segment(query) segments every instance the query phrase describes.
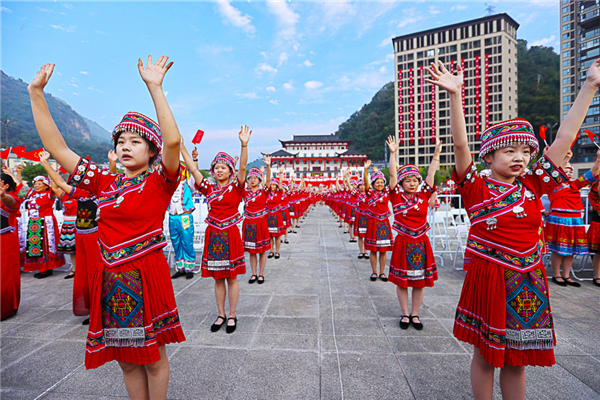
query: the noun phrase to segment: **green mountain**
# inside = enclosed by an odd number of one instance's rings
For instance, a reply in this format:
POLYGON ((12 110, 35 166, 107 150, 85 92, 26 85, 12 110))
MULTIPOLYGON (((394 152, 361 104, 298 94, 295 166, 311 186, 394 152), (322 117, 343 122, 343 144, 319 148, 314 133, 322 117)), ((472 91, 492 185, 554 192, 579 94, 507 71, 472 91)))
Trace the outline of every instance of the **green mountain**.
MULTIPOLYGON (((2 131, 0 137, 1 147, 12 146, 26 146, 28 151, 43 147, 34 124, 26 82, 12 78, 0 71, 1 91, 0 102, 1 118, 4 122, 6 118, 16 122, 8 125, 8 139, 6 132, 6 127, 1 124, 2 131)), ((46 100, 51 113, 58 128, 62 134, 68 146, 79 155, 84 156, 88 155, 97 162, 107 162, 107 153, 112 147, 110 141, 110 133, 96 123, 80 115, 75 111, 64 101, 45 92, 46 100)))
MULTIPOLYGON (((518 103, 519 117, 524 118, 531 122, 537 132, 540 125, 547 124, 559 123, 560 113, 560 99, 559 70, 560 56, 554 52, 552 47, 534 46, 528 49, 526 40, 518 40, 518 103)), ((345 122, 340 125, 336 133, 343 139, 353 140, 352 146, 357 150, 372 153, 371 160, 384 160, 384 143, 389 135, 395 135, 394 120, 394 82, 390 82, 381 88, 375 95, 369 104, 365 104, 360 110, 356 112, 345 122)))

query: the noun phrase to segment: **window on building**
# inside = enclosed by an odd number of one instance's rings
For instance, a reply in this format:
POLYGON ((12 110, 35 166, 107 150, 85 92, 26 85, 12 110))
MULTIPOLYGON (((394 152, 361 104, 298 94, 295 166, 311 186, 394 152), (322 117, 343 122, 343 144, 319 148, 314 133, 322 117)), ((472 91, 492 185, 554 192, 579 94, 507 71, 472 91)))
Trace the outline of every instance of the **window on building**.
POLYGON ((566 22, 570 21, 570 15, 565 15, 564 17, 563 15, 562 22, 566 22))
POLYGON ((457 51, 457 47, 456 45, 452 45, 450 46, 449 47, 449 52, 455 52, 457 51))
POLYGON ((569 30, 569 24, 565 25, 564 26, 563 24, 562 29, 563 32, 569 30))
POLYGON ((567 58, 571 56, 571 51, 566 51, 562 53, 563 58, 567 58))

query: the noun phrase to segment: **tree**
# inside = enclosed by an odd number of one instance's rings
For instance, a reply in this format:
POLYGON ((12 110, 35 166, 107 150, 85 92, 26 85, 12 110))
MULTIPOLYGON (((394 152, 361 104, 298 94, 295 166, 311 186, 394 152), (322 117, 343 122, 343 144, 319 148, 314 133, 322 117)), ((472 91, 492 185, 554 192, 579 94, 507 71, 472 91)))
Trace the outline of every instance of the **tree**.
POLYGON ((27 164, 23 169, 21 173, 22 178, 24 183, 26 183, 30 186, 33 187, 33 179, 37 176, 41 175, 44 176, 48 176, 43 166, 39 164, 27 164))

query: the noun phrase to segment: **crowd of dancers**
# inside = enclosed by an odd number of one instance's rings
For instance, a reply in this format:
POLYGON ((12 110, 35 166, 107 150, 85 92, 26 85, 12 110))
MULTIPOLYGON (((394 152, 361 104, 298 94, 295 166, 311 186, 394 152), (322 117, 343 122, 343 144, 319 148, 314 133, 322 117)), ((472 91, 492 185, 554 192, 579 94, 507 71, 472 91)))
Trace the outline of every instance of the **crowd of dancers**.
MULTIPOLYGON (((29 190, 7 169, 3 170, 0 188, 2 227, 2 320, 18 312, 20 289, 20 267, 41 279, 53 275, 53 270, 65 264, 64 255, 70 253, 74 279, 73 313, 89 317, 85 359, 86 368, 96 368, 112 360, 118 361, 131 398, 166 398, 170 367, 164 345, 185 341, 170 279, 194 278, 193 190, 205 197, 208 212, 201 266, 201 277, 213 278, 218 314, 210 330, 233 333, 237 326, 236 309, 239 297, 238 276, 246 273, 245 252, 249 253, 252 273, 248 283, 264 284, 267 259, 280 259, 281 243, 300 228, 300 221, 314 203, 327 204, 357 246, 359 259, 369 259, 372 279, 395 283, 401 311, 400 329, 424 329, 418 314, 426 287, 432 287, 438 276, 433 250, 428 238, 427 210, 435 206, 436 186, 434 181, 443 144, 438 138, 425 179, 415 165, 396 165, 397 142, 390 136, 386 142, 390 151, 389 180, 367 160, 360 180, 343 171, 334 187, 313 187, 286 179, 283 167, 273 171, 270 156, 264 155, 264 167, 247 170, 248 146, 252 132, 246 125, 239 131, 240 155, 235 158, 221 151, 212 161, 210 169, 213 180, 206 179, 198 169, 198 150, 188 152, 162 89, 163 78, 172 65, 165 56, 153 62, 150 55, 145 66, 140 59, 137 67, 154 103, 158 123, 140 113, 128 112, 114 129, 108 169, 69 150, 51 115, 42 92, 53 72, 54 65, 44 65, 28 87, 35 124, 46 151, 40 157, 48 176, 37 176, 29 190), (166 212, 175 254, 176 273, 171 276, 162 249, 167 245, 162 223, 166 212), (64 203, 64 221, 60 230, 52 210, 56 198, 64 203), (71 175, 66 181, 48 162, 51 156, 71 175), (28 214, 26 230, 20 231, 18 220, 23 201, 28 214), (391 252, 389 271, 386 276, 387 252, 391 252), (116 172, 117 160, 125 172, 116 172), (244 201, 243 216, 238 210, 244 201)), ((448 92, 455 165, 453 175, 471 222, 464 263, 466 277, 455 314, 454 337, 476 347, 471 364, 471 382, 475 398, 492 399, 494 368, 500 368, 500 386, 504 398, 525 398, 525 366, 553 366, 556 340, 542 255, 551 250, 554 283, 563 286, 580 286, 569 277, 574 255, 600 251, 599 160, 583 177, 573 180, 569 151, 600 82, 600 73, 597 61, 589 69, 587 79, 552 143, 538 159, 539 145, 530 123, 520 118, 489 126, 481 135, 480 154, 488 173, 479 172, 471 158, 461 100, 463 73, 459 65, 454 75, 441 64, 429 66, 430 82, 448 92), (591 186, 590 198, 595 210, 587 235, 581 216, 580 188, 591 186), (541 197, 548 194, 551 206, 544 208, 541 197)), ((600 257, 594 257, 594 284, 600 285, 600 257)))

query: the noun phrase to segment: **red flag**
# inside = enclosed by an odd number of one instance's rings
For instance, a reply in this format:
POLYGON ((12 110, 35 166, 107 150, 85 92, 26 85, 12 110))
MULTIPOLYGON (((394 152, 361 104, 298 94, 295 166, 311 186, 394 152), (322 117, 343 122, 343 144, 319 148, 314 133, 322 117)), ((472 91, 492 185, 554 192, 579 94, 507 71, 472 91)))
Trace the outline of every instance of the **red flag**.
POLYGON ((0 152, 0 159, 8 159, 9 156, 12 148, 8 148, 0 152))
POLYGON ((579 137, 581 132, 577 132, 576 138, 574 140, 571 146, 572 149, 574 145, 579 137))
POLYGON ((22 155, 22 158, 24 158, 28 159, 32 161, 40 161, 40 154, 45 150, 42 148, 34 150, 26 152, 25 151, 22 155))
POLYGON ((584 130, 584 131, 588 137, 589 137, 592 142, 596 141, 594 139, 598 136, 592 132, 588 130, 584 130))
POLYGON ((546 140, 546 133, 547 127, 545 126, 540 126, 539 135, 545 142, 546 140))
POLYGON ((192 143, 197 144, 199 144, 201 141, 203 137, 204 133, 204 131, 200 130, 198 130, 195 136, 192 140, 192 143))
POLYGON ((18 147, 13 147, 12 150, 16 155, 18 158, 22 158, 24 153, 25 153, 26 147, 24 146, 16 146, 18 147))
POLYGON ((67 169, 66 171, 62 166, 59 166, 60 171, 62 174, 66 174, 67 173, 67 169))

